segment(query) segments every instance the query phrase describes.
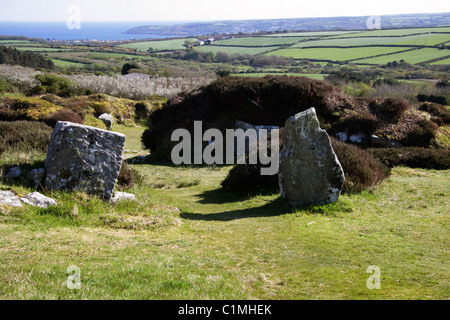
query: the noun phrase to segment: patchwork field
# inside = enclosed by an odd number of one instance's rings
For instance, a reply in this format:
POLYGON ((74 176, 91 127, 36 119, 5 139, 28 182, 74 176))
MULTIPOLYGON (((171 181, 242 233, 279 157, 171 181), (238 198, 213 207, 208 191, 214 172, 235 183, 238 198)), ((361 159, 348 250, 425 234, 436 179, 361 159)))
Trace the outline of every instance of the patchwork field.
POLYGON ((137 49, 141 51, 147 51, 150 47, 156 51, 164 51, 177 50, 186 49, 183 45, 186 41, 195 42, 199 40, 195 38, 188 38, 184 39, 159 40, 138 42, 120 45, 122 47, 126 48, 137 49))

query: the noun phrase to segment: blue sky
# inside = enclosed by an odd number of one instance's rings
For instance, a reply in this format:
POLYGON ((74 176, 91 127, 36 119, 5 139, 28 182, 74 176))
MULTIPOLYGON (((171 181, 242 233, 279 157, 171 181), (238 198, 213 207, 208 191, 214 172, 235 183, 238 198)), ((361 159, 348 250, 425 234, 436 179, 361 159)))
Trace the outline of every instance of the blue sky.
POLYGON ((306 1, 298 0, 129 0, 125 1, 113 0, 0 0, 0 21, 65 21, 71 14, 67 12, 68 6, 75 5, 80 8, 81 19, 85 21, 181 21, 258 19, 339 16, 372 15, 412 13, 450 12, 450 0, 411 0, 407 1, 379 0, 368 1, 358 0, 310 0, 306 1))

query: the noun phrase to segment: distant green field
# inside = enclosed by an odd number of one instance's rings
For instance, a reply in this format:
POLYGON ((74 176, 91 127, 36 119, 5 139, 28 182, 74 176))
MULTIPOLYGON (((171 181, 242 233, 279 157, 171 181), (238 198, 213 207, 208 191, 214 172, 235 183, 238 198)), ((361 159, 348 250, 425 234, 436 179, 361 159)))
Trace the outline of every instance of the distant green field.
POLYGON ((379 45, 406 45, 404 46, 413 45, 436 45, 450 40, 450 34, 423 34, 419 35, 414 35, 402 37, 360 37, 337 39, 336 38, 330 39, 313 40, 311 41, 301 42, 294 45, 291 47, 300 47, 323 46, 356 46, 379 45))
POLYGON ((255 77, 263 77, 269 75, 278 75, 283 76, 281 75, 290 76, 295 76, 302 77, 300 76, 307 77, 313 79, 319 80, 323 80, 326 75, 327 74, 310 74, 290 73, 272 73, 268 72, 266 73, 248 73, 236 74, 232 74, 232 76, 236 76, 255 77))
POLYGON ((346 34, 335 36, 332 38, 353 37, 368 37, 391 36, 402 36, 422 33, 441 32, 450 32, 450 27, 439 27, 437 28, 422 28, 400 29, 393 29, 371 30, 353 34, 346 34))
POLYGON ((378 57, 360 60, 355 63, 362 64, 375 64, 375 65, 388 63, 388 62, 404 60, 410 63, 415 64, 450 55, 450 50, 442 50, 431 48, 423 48, 402 53, 394 54, 378 57))
POLYGON ((80 68, 84 67, 84 64, 80 63, 76 63, 74 62, 57 59, 51 59, 56 66, 61 67, 75 67, 80 68))
POLYGON ((268 35, 264 35, 264 37, 314 37, 331 36, 342 35, 352 33, 358 33, 361 31, 319 31, 317 32, 303 32, 287 33, 283 33, 268 35))
POLYGON ((287 57, 291 57, 295 59, 307 59, 341 61, 347 61, 367 57, 371 57, 377 55, 392 53, 400 51, 403 48, 385 47, 362 47, 360 48, 312 48, 308 49, 294 48, 282 49, 268 53, 268 55, 274 55, 287 57))
POLYGON ((206 46, 196 47, 195 49, 201 52, 214 52, 212 53, 223 52, 229 54, 247 54, 254 55, 266 52, 266 51, 276 49, 276 47, 249 47, 251 48, 245 47, 230 47, 226 46, 210 45, 204 45, 206 46))
POLYGON ((25 45, 34 46, 38 46, 41 44, 32 41, 26 40, 0 40, 0 45, 25 45))
POLYGON ((43 52, 53 52, 68 51, 69 49, 52 48, 42 47, 26 47, 16 46, 18 47, 14 47, 18 50, 24 51, 43 52))
POLYGON ((218 41, 214 42, 214 45, 219 46, 253 46, 257 47, 270 46, 279 46, 283 45, 292 44, 299 41, 311 38, 312 37, 287 37, 283 38, 273 37, 242 37, 244 38, 239 38, 223 40, 218 41))
POLYGON ((433 65, 450 65, 450 58, 448 58, 446 59, 440 60, 429 64, 433 65))
POLYGON ((101 59, 120 58, 128 58, 132 59, 133 58, 137 58, 138 56, 131 54, 112 53, 106 52, 91 52, 85 55, 85 56, 89 58, 97 59, 101 59))
POLYGON ((190 38, 186 39, 180 39, 160 40, 156 40, 140 42, 130 43, 119 46, 133 49, 137 49, 141 51, 147 51, 150 47, 157 51, 165 51, 186 49, 183 45, 186 41, 195 42, 199 40, 195 38, 190 38))

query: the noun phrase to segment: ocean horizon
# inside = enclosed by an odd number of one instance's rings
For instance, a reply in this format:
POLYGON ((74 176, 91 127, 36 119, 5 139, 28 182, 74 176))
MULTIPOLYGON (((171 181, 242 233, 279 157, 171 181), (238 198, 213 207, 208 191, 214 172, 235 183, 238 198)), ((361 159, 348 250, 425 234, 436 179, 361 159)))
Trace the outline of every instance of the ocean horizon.
POLYGON ((54 22, 0 22, 0 35, 7 36, 24 36, 32 38, 66 40, 122 40, 166 38, 168 35, 136 34, 125 34, 126 31, 134 27, 146 25, 172 25, 184 22, 182 21, 162 21, 154 22, 150 21, 132 22, 81 22, 80 29, 68 29, 66 21, 54 22))

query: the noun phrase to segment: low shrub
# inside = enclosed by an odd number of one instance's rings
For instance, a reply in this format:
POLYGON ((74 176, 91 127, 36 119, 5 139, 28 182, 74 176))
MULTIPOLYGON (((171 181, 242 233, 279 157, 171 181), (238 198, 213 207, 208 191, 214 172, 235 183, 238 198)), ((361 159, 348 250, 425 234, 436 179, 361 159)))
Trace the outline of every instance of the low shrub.
POLYGON ((432 116, 431 119, 433 121, 437 124, 441 126, 445 124, 450 124, 450 110, 446 108, 446 107, 439 104, 427 102, 422 104, 419 108, 419 110, 424 111, 428 113, 432 116))
POLYGON ((76 113, 70 110, 64 109, 62 109, 44 118, 44 122, 49 126, 53 128, 54 128, 57 122, 60 121, 65 121, 82 124, 83 123, 83 119, 76 113))
POLYGON ((53 74, 48 73, 46 74, 40 74, 36 75, 36 79, 41 83, 32 89, 31 90, 30 94, 39 94, 48 93, 55 94, 62 97, 68 97, 73 96, 79 93, 76 89, 74 85, 68 78, 60 76, 53 74))
POLYGON ((388 98, 384 98, 382 99, 376 99, 371 102, 369 106, 373 114, 377 115, 377 118, 385 122, 397 122, 409 107, 409 103, 404 99, 388 98))
POLYGON ((448 105, 449 103, 449 102, 445 96, 428 95, 424 94, 418 94, 417 96, 417 100, 420 102, 429 102, 436 103, 442 105, 448 105))
POLYGON ((439 128, 437 124, 431 121, 425 119, 420 121, 416 127, 412 130, 399 142, 405 145, 413 147, 430 147, 432 143, 436 137, 436 133, 439 128))
POLYGON ((138 185, 142 183, 143 179, 143 178, 139 173, 138 171, 134 169, 129 167, 125 161, 123 161, 122 164, 119 174, 117 183, 117 187, 121 190, 125 190, 130 188, 134 186, 136 184, 138 185))
POLYGON ((368 149, 366 150, 378 159, 386 166, 390 168, 398 166, 406 166, 414 168, 445 170, 450 169, 450 150, 446 149, 431 149, 415 147, 409 147, 400 149, 390 148, 384 148, 368 149))
POLYGON ((6 122, 0 121, 0 154, 7 149, 14 149, 15 151, 28 152, 35 149, 46 153, 53 129, 41 122, 29 121, 20 121, 6 122))
POLYGON ((343 192, 348 193, 358 193, 362 191, 373 187, 383 181, 389 175, 389 169, 386 167, 370 153, 353 145, 341 142, 333 138, 331 138, 333 148, 341 164, 345 174, 345 182, 343 188, 343 192))

